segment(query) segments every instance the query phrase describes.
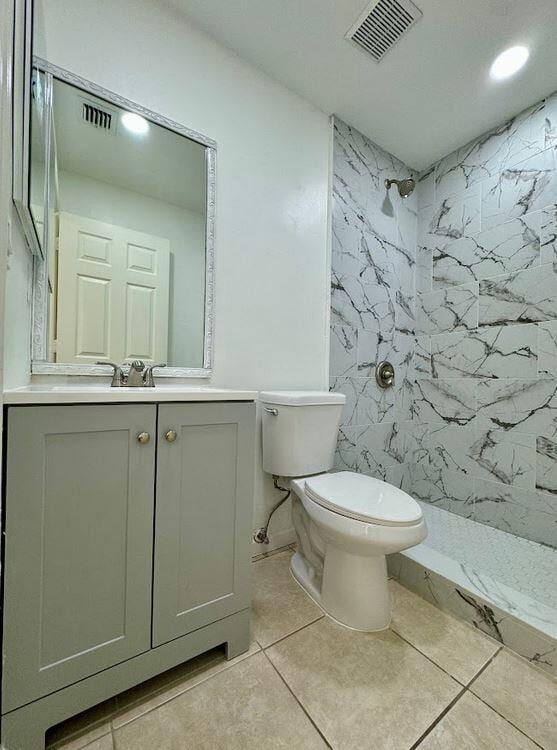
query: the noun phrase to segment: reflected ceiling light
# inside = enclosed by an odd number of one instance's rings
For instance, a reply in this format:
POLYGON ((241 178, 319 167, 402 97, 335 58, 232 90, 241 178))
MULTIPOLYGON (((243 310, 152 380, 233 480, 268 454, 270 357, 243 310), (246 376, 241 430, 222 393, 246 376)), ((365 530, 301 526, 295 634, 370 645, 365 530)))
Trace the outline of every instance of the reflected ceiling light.
POLYGON ((147 133, 149 128, 149 125, 146 119, 136 113, 126 112, 121 115, 121 121, 125 128, 135 135, 143 135, 147 133))
POLYGON ((515 74, 524 66, 528 59, 530 54, 528 48, 524 46, 513 46, 500 54, 493 62, 490 69, 490 75, 493 80, 503 80, 515 74))

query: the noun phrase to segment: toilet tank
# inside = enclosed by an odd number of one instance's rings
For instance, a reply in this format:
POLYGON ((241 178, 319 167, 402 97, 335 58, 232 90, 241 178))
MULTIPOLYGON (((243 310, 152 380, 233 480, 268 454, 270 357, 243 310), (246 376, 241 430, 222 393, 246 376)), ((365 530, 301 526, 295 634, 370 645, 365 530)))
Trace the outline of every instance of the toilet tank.
POLYGON ((260 393, 259 399, 262 404, 263 464, 264 471, 271 474, 287 477, 298 477, 327 471, 333 467, 338 430, 345 398, 344 394, 316 391, 269 391, 260 393))

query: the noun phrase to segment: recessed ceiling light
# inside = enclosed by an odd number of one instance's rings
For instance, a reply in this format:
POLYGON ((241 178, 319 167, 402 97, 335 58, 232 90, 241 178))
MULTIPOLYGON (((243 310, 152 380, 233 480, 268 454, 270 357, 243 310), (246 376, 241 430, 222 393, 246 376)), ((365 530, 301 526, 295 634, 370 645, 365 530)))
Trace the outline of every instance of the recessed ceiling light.
POLYGON ((125 128, 134 134, 139 135, 143 135, 147 133, 149 128, 149 125, 146 119, 136 113, 126 112, 121 115, 121 121, 125 128))
POLYGON ((500 54, 493 62, 490 69, 490 76, 495 80, 503 80, 515 74, 524 66, 528 59, 530 54, 528 48, 524 46, 513 46, 500 54))

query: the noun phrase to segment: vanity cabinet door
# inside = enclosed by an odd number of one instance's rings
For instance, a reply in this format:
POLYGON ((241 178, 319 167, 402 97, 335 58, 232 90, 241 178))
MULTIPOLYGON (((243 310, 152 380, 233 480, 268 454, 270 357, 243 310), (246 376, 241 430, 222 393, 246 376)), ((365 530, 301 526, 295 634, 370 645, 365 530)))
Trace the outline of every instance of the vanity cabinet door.
POLYGON ((159 645, 250 606, 250 549, 254 470, 255 405, 251 403, 204 403, 200 404, 168 404, 159 406, 154 575, 153 646, 159 645))
POLYGON ((8 414, 5 543, 4 640, 3 709, 10 710, 150 649, 153 514, 154 508, 154 468, 156 433, 156 405, 75 406, 10 407, 8 414), (139 433, 149 433, 149 442, 145 436, 138 440, 139 433))

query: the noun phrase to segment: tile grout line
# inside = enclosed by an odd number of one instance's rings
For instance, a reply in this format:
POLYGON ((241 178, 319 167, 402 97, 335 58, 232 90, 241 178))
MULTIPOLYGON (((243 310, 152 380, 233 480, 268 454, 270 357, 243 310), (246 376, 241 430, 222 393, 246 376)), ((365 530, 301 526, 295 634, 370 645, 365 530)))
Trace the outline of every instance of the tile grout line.
POLYGON ((395 635, 408 645, 415 650, 432 664, 453 680, 460 686, 466 688, 466 685, 449 672, 444 668, 442 667, 429 656, 421 650, 415 645, 393 628, 394 627, 389 626, 389 630, 395 635))
MULTIPOLYGON (((140 719, 167 704, 182 696, 186 693, 194 689, 208 681, 220 675, 229 669, 231 669, 250 658, 258 654, 263 653, 262 647, 250 654, 244 652, 245 656, 236 663, 225 666, 216 672, 201 679, 193 685, 187 687, 182 691, 165 700, 153 707, 115 728, 111 717, 110 721, 112 733, 116 732, 130 724, 140 719)), ((209 665, 210 668, 216 665, 209 665)), ((180 683, 174 683, 175 686, 180 683)), ((87 750, 86 747, 81 750, 87 750)), ((172 683, 169 687, 171 689, 172 683)))
POLYGON ((500 651, 502 647, 500 647, 492 657, 484 664, 473 678, 465 685, 458 683, 462 688, 430 725, 427 728, 409 750, 416 750, 423 741, 433 730, 449 712, 466 692, 468 692, 468 687, 491 663, 500 651))
POLYGON ((262 650, 266 650, 278 644, 299 632, 305 629, 324 618, 327 615, 321 614, 320 616, 310 622, 303 625, 289 633, 281 637, 269 644, 265 646, 263 646, 255 639, 262 650))
POLYGON ((264 650, 263 653, 265 657, 271 666, 294 699, 324 742, 325 742, 326 746, 332 750, 332 747, 316 723, 305 708, 285 679, 264 650))
POLYGON ((501 645, 497 652, 493 656, 472 679, 466 686, 466 690, 477 699, 485 705, 507 723, 509 724, 521 734, 542 750, 544 750, 543 746, 541 745, 527 734, 521 728, 516 725, 492 706, 485 700, 469 689, 470 687, 480 676, 494 660, 504 649, 504 645, 501 645))

